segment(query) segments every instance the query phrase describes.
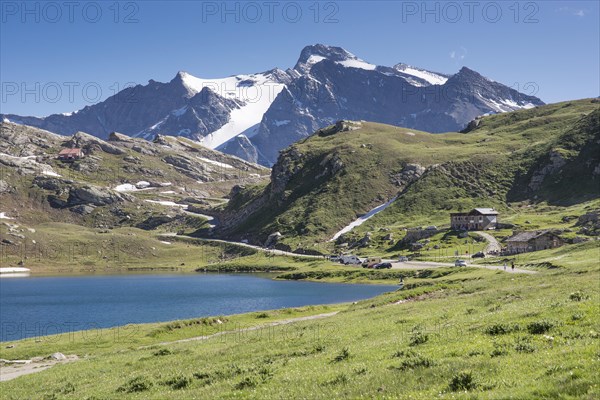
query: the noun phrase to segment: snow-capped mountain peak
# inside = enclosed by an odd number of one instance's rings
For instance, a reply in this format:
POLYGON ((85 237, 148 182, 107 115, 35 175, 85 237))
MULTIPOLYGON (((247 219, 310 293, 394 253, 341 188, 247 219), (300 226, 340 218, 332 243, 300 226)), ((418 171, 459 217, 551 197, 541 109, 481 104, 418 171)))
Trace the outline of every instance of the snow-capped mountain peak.
POLYGON ((301 73, 308 73, 313 65, 326 59, 335 62, 341 63, 352 61, 363 61, 353 54, 342 48, 341 47, 329 46, 321 44, 316 44, 304 47, 294 68, 297 71, 301 73))
POLYGON ((372 65, 340 47, 317 44, 304 47, 294 68, 283 71, 276 68, 260 73, 235 75, 223 78, 200 78, 181 70, 170 82, 164 83, 151 80, 147 84, 128 88, 98 104, 86 107, 70 115, 55 114, 44 118, 4 115, 0 118, 69 135, 83 130, 103 139, 114 131, 151 140, 157 135, 183 136, 200 141, 208 147, 218 148, 270 166, 276 159, 280 150, 320 128, 341 119, 366 120, 433 132, 460 130, 472 119, 485 113, 510 111, 544 104, 541 100, 489 79, 465 67, 453 75, 442 74, 404 64, 397 64, 393 67, 372 65), (443 96, 431 85, 443 88, 443 96))
POLYGON ((178 72, 176 76, 171 82, 177 82, 183 86, 187 92, 188 103, 161 116, 149 126, 134 135, 149 139, 158 134, 173 134, 190 136, 211 148, 216 148, 241 133, 251 137, 264 114, 284 87, 287 75, 281 70, 275 69, 262 73, 237 75, 224 78, 200 78, 183 71, 178 72))

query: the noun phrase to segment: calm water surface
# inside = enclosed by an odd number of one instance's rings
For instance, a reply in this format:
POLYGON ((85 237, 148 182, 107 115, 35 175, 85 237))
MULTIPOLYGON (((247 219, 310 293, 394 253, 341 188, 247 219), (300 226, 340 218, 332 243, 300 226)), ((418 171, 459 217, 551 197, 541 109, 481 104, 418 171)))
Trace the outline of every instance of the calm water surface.
POLYGON ((263 276, 232 274, 135 274, 102 276, 97 275, 8 278, 0 278, 0 341, 4 341, 88 329, 105 328, 133 323, 142 323, 231 314, 282 308, 353 301, 375 296, 384 292, 395 290, 394 286, 318 283, 295 281, 276 281, 263 276))

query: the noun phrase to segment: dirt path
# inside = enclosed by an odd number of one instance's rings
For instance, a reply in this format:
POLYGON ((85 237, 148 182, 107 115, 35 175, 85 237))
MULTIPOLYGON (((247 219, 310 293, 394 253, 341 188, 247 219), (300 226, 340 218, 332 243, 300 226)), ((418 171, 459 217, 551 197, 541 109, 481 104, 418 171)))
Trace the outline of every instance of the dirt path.
POLYGON ((285 325, 297 322, 320 319, 327 318, 336 315, 338 311, 326 313, 308 316, 299 317, 276 321, 266 324, 259 325, 246 328, 232 330, 219 332, 210 335, 200 336, 173 341, 156 343, 152 345, 143 346, 138 348, 142 349, 158 345, 168 345, 187 342, 207 340, 216 337, 229 334, 236 334, 253 331, 270 327, 285 325))
POLYGON ((63 364, 76 361, 79 359, 76 355, 65 356, 67 358, 62 360, 44 359, 18 360, 0 363, 0 382, 7 381, 23 376, 43 371, 52 367, 58 364, 63 364))
POLYGON ((221 239, 216 239, 200 238, 182 235, 178 235, 175 233, 166 233, 159 235, 159 238, 164 239, 182 238, 192 240, 230 244, 253 249, 264 252, 274 255, 278 255, 298 257, 308 258, 315 259, 324 259, 324 256, 312 255, 299 254, 280 250, 272 249, 268 249, 258 246, 240 242, 223 240, 221 239))
MULTIPOLYGON (((392 262, 392 269, 414 269, 431 268, 450 267, 454 267, 454 263, 423 262, 413 261, 407 262, 392 262)), ((475 264, 467 264, 467 266, 477 268, 483 268, 493 270, 497 270, 504 271, 504 266, 498 266, 475 264)), ((538 271, 516 268, 513 271, 510 266, 508 265, 505 272, 510 273, 534 274, 538 271)))
POLYGON ((479 231, 474 233, 484 238, 488 243, 488 244, 484 250, 485 253, 488 254, 492 252, 497 252, 499 253, 502 249, 501 245, 500 244, 496 238, 492 235, 488 233, 479 231))
MULTIPOLYGON (((79 358, 75 355, 71 355, 62 360, 44 359, 39 358, 28 360, 3 360, 0 363, 0 382, 7 381, 23 376, 43 371, 48 369, 56 365, 77 361, 79 358)), ((297 322, 327 318, 336 315, 338 311, 325 313, 276 321, 269 323, 245 328, 219 332, 211 335, 201 336, 183 339, 167 342, 161 342, 150 345, 139 347, 139 349, 143 349, 158 345, 168 345, 187 342, 207 340, 216 337, 229 334, 236 334, 253 331, 270 327, 285 325, 297 322)))

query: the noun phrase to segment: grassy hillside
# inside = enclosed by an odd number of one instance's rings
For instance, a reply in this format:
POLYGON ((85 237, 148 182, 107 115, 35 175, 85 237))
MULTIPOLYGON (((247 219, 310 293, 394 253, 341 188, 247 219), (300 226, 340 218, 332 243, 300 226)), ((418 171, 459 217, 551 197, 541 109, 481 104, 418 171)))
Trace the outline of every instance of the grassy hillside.
POLYGON ((168 201, 184 205, 209 206, 223 203, 223 198, 235 184, 258 183, 269 173, 267 169, 204 147, 199 144, 183 138, 159 137, 153 142, 140 139, 132 139, 116 133, 111 135, 110 141, 103 141, 81 132, 69 137, 60 136, 39 129, 3 122, 0 126, 0 196, 2 200, 1 211, 12 217, 18 216, 23 223, 56 222, 69 222, 90 226, 91 220, 98 221, 105 220, 107 225, 123 226, 137 224, 145 211, 173 211, 155 201, 168 201), (71 190, 89 186, 107 196, 112 195, 111 207, 120 206, 133 218, 117 223, 124 215, 117 215, 112 219, 107 216, 116 213, 100 202, 94 202, 92 196, 68 202, 71 190), (61 149, 76 147, 83 148, 86 157, 70 163, 61 162, 56 158, 61 149), (118 195, 116 188, 127 183, 131 188, 122 190, 123 195, 118 195), (85 212, 72 206, 90 206, 85 212), (145 182, 145 186, 135 187, 138 182, 145 182))
POLYGON ((272 311, 158 324, 136 325, 107 330, 20 341, 0 348, 0 358, 13 359, 47 355, 55 351, 79 355, 81 360, 0 384, 2 399, 65 399, 126 398, 130 399, 233 398, 306 398, 323 399, 370 398, 419 399, 528 398, 595 399, 600 395, 598 376, 600 328, 597 282, 600 278, 599 246, 594 242, 529 254, 524 261, 531 265, 555 265, 552 269, 540 268, 537 274, 527 275, 469 268, 440 271, 409 277, 405 282, 419 284, 354 304, 272 311), (275 320, 339 311, 335 316, 271 326, 275 320), (205 340, 177 343, 167 342, 214 333, 220 334, 205 340))
POLYGON ((271 183, 265 187, 246 187, 238 192, 224 210, 222 234, 237 237, 247 237, 260 243, 270 234, 277 231, 283 234, 282 244, 292 249, 301 248, 310 250, 318 243, 328 240, 337 231, 363 213, 397 196, 397 201, 370 221, 369 226, 374 228, 403 223, 412 226, 448 221, 448 212, 466 210, 476 206, 494 207, 509 213, 511 203, 526 201, 532 203, 546 202, 560 206, 571 205, 598 198, 600 194, 599 103, 592 99, 555 104, 517 112, 483 117, 465 133, 432 134, 367 122, 346 123, 326 128, 283 151, 272 172, 271 183))

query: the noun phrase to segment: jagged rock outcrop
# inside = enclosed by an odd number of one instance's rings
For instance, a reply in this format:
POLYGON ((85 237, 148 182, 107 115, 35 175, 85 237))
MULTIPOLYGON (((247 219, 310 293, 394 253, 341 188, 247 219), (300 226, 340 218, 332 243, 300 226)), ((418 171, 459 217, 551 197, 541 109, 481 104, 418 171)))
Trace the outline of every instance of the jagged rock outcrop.
POLYGON ((0 153, 11 155, 17 157, 24 157, 44 155, 45 151, 63 141, 65 138, 57 134, 23 125, 3 122, 0 125, 0 153))
POLYGON ((553 150, 549 154, 549 159, 547 163, 539 169, 534 172, 528 185, 529 190, 533 192, 539 190, 547 176, 555 173, 559 172, 562 167, 566 164, 566 160, 565 160, 560 152, 553 150))
POLYGON ((281 152, 278 162, 273 166, 271 174, 271 181, 269 195, 271 199, 277 199, 280 204, 286 200, 285 191, 286 185, 295 174, 302 169, 305 156, 294 146, 290 146, 289 148, 281 152))
POLYGON ((91 154, 96 152, 101 151, 111 154, 117 155, 121 155, 126 154, 124 150, 105 141, 83 132, 76 132, 65 144, 66 147, 77 148, 83 149, 85 154, 91 154))
POLYGON ((426 170, 427 169, 418 164, 412 163, 408 163, 398 174, 393 174, 390 178, 392 182, 400 188, 400 190, 403 190, 409 185, 421 177, 426 170))
POLYGON ((203 163, 199 162, 183 156, 173 155, 169 155, 163 159, 163 161, 175 167, 178 171, 194 179, 199 181, 206 182, 211 180, 210 173, 210 168, 203 163))
POLYGON ((236 156, 253 163, 259 163, 259 154, 255 146, 253 145, 248 137, 244 135, 239 135, 229 141, 222 146, 218 148, 219 151, 236 156))
POLYGON ((593 211, 580 216, 577 221, 576 226, 580 227, 578 233, 592 236, 596 236, 600 235, 600 211, 593 211))
POLYGON ((266 241, 265 242, 263 247, 268 248, 275 246, 283 236, 280 232, 274 232, 268 236, 266 241))
POLYGON ((51 166, 43 162, 38 162, 35 156, 17 157, 5 154, 0 157, 0 169, 3 165, 7 167, 15 168, 19 174, 26 175, 51 175, 55 176, 58 175, 51 166))
POLYGON ((123 201, 126 199, 131 199, 130 197, 102 188, 91 186, 84 186, 80 187, 74 187, 70 188, 67 202, 69 206, 78 205, 87 205, 104 206, 123 201))
POLYGON ((3 180, 0 180, 0 194, 4 193, 8 193, 11 190, 9 184, 3 180))
POLYGON ((135 226, 139 228, 146 230, 152 230, 157 228, 162 225, 170 223, 175 221, 178 217, 167 215, 158 215, 156 216, 152 216, 148 218, 135 226))
POLYGON ((435 235, 439 232, 437 229, 427 229, 417 228, 415 229, 411 229, 407 230, 406 234, 402 240, 403 243, 407 243, 409 244, 414 243, 427 238, 431 237, 435 235))
POLYGON ((66 180, 61 178, 57 178, 44 176, 39 176, 34 179, 32 183, 36 186, 42 189, 52 191, 59 192, 63 191, 73 184, 73 180, 66 180))

